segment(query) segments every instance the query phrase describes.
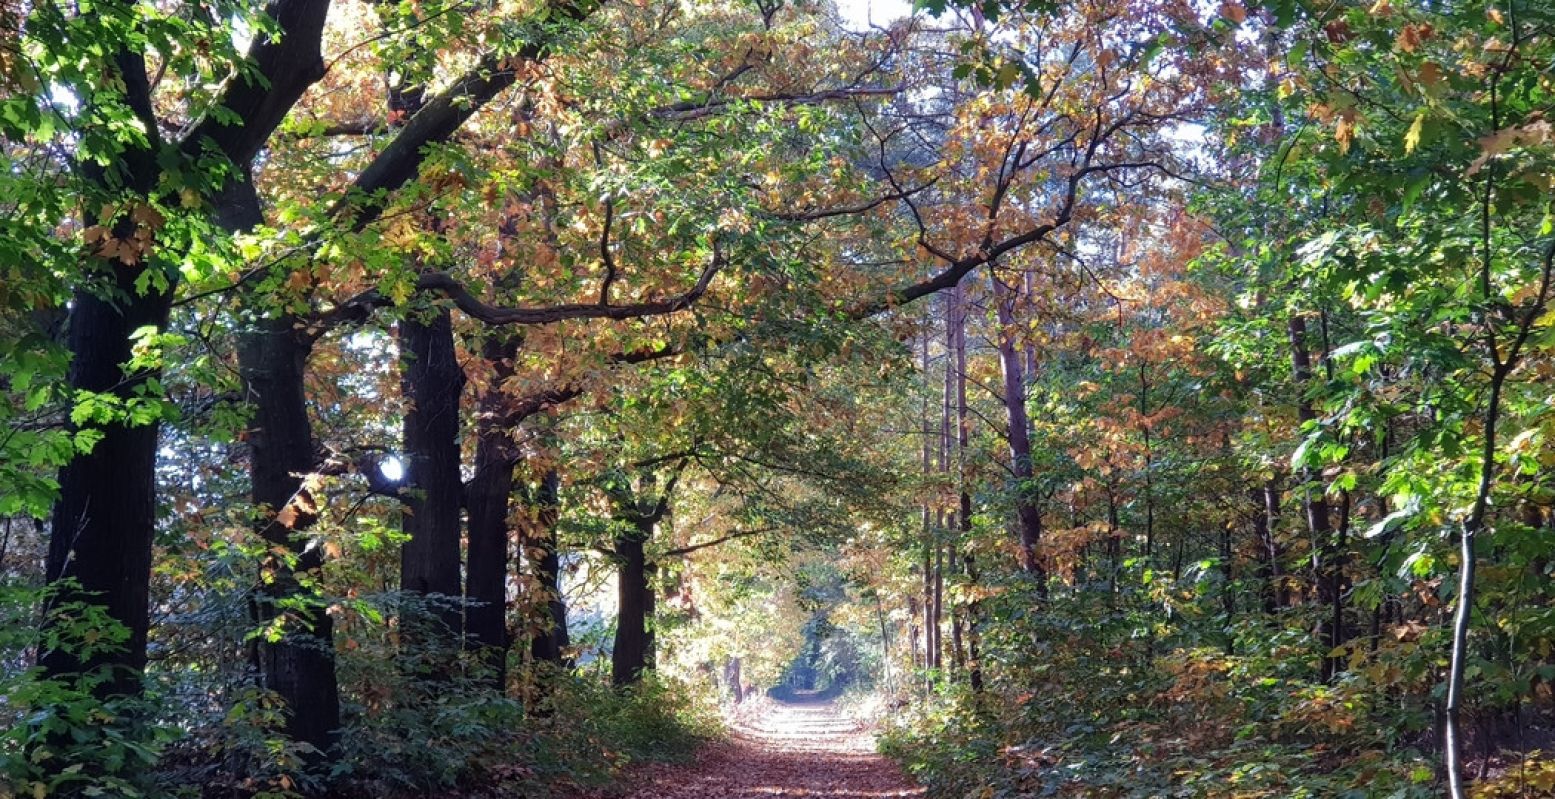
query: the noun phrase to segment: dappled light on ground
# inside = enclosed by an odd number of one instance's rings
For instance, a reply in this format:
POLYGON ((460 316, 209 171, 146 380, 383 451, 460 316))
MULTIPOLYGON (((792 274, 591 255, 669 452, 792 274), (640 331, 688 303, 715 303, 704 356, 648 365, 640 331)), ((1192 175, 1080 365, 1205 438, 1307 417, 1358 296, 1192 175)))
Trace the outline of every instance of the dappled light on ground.
POLYGON ((893 764, 874 753, 873 731, 840 713, 834 702, 801 698, 767 703, 760 712, 734 725, 729 741, 705 749, 693 764, 652 768, 627 779, 626 799, 769 799, 773 797, 807 797, 811 799, 885 799, 924 796, 893 764))

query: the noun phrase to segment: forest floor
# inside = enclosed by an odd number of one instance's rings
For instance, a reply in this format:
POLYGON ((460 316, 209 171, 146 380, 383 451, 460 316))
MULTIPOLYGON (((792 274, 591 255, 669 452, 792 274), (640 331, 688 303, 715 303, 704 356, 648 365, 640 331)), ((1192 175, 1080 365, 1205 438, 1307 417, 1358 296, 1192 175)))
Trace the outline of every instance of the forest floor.
POLYGON ((842 713, 833 701, 800 698, 789 701, 760 700, 754 712, 745 714, 733 725, 728 740, 705 747, 692 763, 655 765, 629 773, 616 790, 600 796, 624 799, 847 799, 883 799, 924 796, 897 767, 875 752, 873 730, 842 713))

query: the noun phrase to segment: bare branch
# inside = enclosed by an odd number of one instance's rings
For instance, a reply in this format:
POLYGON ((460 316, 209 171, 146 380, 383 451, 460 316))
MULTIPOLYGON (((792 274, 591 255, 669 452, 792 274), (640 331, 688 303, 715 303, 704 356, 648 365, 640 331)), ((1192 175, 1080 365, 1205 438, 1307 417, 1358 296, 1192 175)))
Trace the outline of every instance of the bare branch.
POLYGON ((667 551, 660 557, 681 557, 697 551, 719 545, 730 541, 776 531, 778 527, 765 527, 749 530, 737 531, 712 540, 689 545, 667 551))

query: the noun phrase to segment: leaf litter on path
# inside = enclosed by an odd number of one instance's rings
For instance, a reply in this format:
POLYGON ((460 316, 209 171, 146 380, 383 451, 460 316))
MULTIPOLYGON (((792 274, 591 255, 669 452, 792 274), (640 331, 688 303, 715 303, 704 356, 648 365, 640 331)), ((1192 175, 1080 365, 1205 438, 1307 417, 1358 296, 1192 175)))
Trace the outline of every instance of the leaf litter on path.
POLYGON ((914 787, 898 767, 874 752, 872 732, 841 714, 834 703, 817 700, 766 703, 762 712, 737 721, 728 740, 702 749, 693 763, 659 765, 632 771, 613 792, 582 795, 578 799, 732 799, 883 799, 923 797, 922 789, 914 787))

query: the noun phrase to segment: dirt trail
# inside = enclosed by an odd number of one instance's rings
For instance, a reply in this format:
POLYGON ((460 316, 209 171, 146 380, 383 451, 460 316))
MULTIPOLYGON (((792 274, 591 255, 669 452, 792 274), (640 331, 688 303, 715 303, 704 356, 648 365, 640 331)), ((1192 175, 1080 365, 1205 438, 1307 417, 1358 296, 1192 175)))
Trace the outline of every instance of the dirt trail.
POLYGON ((894 765, 874 752, 872 733, 841 714, 833 703, 816 699, 770 703, 766 711, 734 727, 729 742, 705 749, 694 763, 645 771, 632 778, 624 797, 635 799, 767 799, 786 797, 813 799, 882 799, 924 796, 894 765))

